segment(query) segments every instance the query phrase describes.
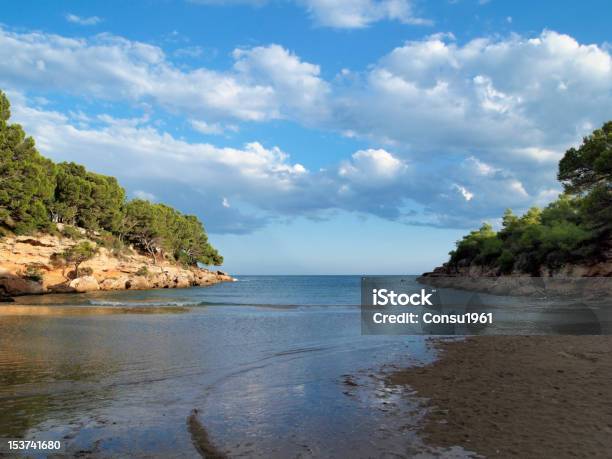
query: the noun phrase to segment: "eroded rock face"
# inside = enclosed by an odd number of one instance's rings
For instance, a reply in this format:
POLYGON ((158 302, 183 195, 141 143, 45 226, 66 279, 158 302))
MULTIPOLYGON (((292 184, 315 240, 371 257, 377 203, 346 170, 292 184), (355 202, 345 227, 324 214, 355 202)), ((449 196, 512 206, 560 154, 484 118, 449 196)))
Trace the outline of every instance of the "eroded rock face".
POLYGON ((95 277, 91 276, 84 276, 73 279, 69 284, 69 287, 73 289, 78 293, 83 293, 100 290, 100 287, 95 277))
POLYGON ((43 284, 32 280, 14 276, 7 276, 5 277, 0 277, 0 287, 2 287, 2 291, 11 296, 13 295, 30 294, 37 294, 44 293, 43 284))
POLYGON ((111 277, 103 279, 99 284, 101 290, 121 290, 126 289, 126 283, 128 283, 130 278, 127 276, 121 276, 119 277, 111 277))
MULTIPOLYGON (((431 272, 424 273, 421 277, 428 278, 484 278, 486 277, 497 278, 535 277, 528 274, 516 271, 505 275, 500 275, 499 269, 475 265, 454 267, 446 263, 444 265, 437 267, 431 272)), ((604 277, 612 277, 612 260, 587 265, 583 264, 569 264, 564 266, 558 270, 552 271, 543 266, 536 277, 553 278, 604 277)))
POLYGON ((193 286, 208 285, 235 280, 230 276, 222 271, 213 272, 195 267, 186 268, 164 261, 153 264, 151 258, 135 253, 124 254, 117 256, 101 246, 97 255, 92 259, 82 264, 79 269, 90 268, 92 275, 69 279, 69 273, 75 268, 67 266, 57 266, 52 263, 53 254, 60 253, 76 244, 74 240, 46 234, 35 236, 27 236, 5 237, 0 240, 0 294, 12 296, 28 294, 53 293, 86 292, 101 290, 119 290, 132 289, 137 290, 159 288, 183 288, 193 286), (35 268, 37 274, 36 281, 26 276, 27 268, 35 268))
POLYGON ((600 292, 608 292, 612 296, 612 280, 603 278, 612 278, 612 260, 589 265, 567 265, 555 272, 542 267, 537 277, 521 272, 515 272, 501 276, 498 270, 479 266, 452 267, 446 264, 422 275, 417 280, 424 284, 444 288, 453 288, 492 294, 526 296, 539 294, 545 290, 550 293, 557 294, 563 294, 567 291, 576 292, 585 284, 580 284, 580 279, 589 278, 593 279, 590 285, 597 286, 596 290, 600 292), (603 282, 594 283, 598 279, 603 282))

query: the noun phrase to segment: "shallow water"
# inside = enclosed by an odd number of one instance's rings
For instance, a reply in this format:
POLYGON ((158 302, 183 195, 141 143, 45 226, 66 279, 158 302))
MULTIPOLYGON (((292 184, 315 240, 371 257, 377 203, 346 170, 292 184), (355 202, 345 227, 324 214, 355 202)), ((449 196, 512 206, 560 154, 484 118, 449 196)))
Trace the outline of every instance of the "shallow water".
POLYGON ((118 308, 174 306, 189 306, 186 313, 148 314, 0 316, 0 437, 64 439, 69 453, 95 457, 133 456, 138 457, 191 457, 198 456, 186 423, 193 408, 215 447, 233 457, 353 457, 410 456, 425 450, 413 430, 422 412, 397 388, 388 388, 381 379, 381 371, 431 360, 432 356, 422 337, 390 336, 360 336, 359 276, 289 277, 241 277, 239 282, 203 288, 20 298, 20 302, 118 308))

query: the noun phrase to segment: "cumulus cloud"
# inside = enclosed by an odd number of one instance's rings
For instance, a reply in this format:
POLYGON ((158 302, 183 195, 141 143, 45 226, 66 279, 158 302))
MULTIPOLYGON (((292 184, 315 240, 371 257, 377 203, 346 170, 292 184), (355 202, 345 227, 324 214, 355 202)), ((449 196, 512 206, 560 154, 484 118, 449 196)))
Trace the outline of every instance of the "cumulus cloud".
POLYGON ((95 25, 103 21, 99 16, 83 17, 73 14, 66 14, 65 18, 68 22, 84 26, 90 26, 95 25))
POLYGON ((244 49, 237 49, 232 53, 235 60, 234 68, 245 80, 254 84, 257 82, 266 84, 274 89, 275 106, 280 107, 284 105, 294 115, 301 113, 304 120, 314 120, 323 121, 326 116, 327 100, 330 91, 328 83, 321 79, 319 66, 301 61, 299 57, 280 46, 273 44, 273 45, 244 49))
MULTIPOLYGON (((290 162, 288 155, 277 147, 267 148, 256 142, 247 143, 243 148, 218 147, 207 143, 190 143, 158 130, 140 119, 119 119, 108 116, 98 117, 103 125, 95 127, 77 127, 76 120, 67 115, 30 106, 25 98, 17 93, 9 93, 13 104, 13 118, 22 124, 35 139, 40 152, 57 160, 77 161, 96 171, 117 176, 133 190, 133 195, 140 198, 175 202, 189 196, 188 201, 197 201, 206 196, 204 208, 228 209, 229 198, 266 210, 280 207, 284 195, 297 201, 299 181, 310 173, 302 164, 290 162)), ((255 218, 248 214, 235 210, 214 220, 213 231, 253 230, 267 217, 255 218), (245 221, 255 226, 245 227, 245 221)), ((195 206, 191 203, 184 203, 187 208, 195 206)), ((210 212, 204 209, 204 216, 210 212)))
POLYGON ((435 35, 422 40, 408 42, 393 50, 362 74, 362 80, 340 92, 334 99, 334 120, 339 131, 374 143, 392 146, 400 157, 410 156, 415 167, 427 170, 427 162, 435 162, 438 168, 450 163, 448 174, 438 182, 439 188, 426 206, 433 211, 449 215, 459 210, 468 218, 479 219, 488 218, 508 206, 523 208, 539 199, 544 190, 556 188, 556 165, 565 150, 610 117, 612 104, 612 59, 608 50, 596 45, 582 45, 571 37, 551 31, 545 31, 534 38, 512 35, 505 38, 478 38, 459 46, 451 35, 435 35), (452 182, 461 185, 474 196, 463 204, 444 205, 443 201, 454 195, 468 196, 454 188, 454 193, 443 192, 443 187, 452 187, 452 182), (473 175, 479 177, 479 183, 471 183, 473 175), (496 197, 506 191, 507 196, 496 197))
POLYGON ((250 142, 240 148, 222 147, 208 143, 188 142, 156 128, 147 117, 123 119, 105 115, 97 116, 95 128, 91 122, 81 125, 82 113, 65 114, 38 107, 19 93, 10 93, 14 117, 36 138, 39 150, 57 160, 78 161, 97 171, 118 176, 133 196, 167 202, 202 216, 212 232, 250 232, 274 220, 298 216, 322 218, 337 210, 369 214, 401 222, 437 226, 468 227, 508 207, 524 208, 547 193, 535 189, 531 195, 513 173, 495 168, 469 156, 457 166, 436 164, 417 158, 409 161, 386 149, 357 150, 347 159, 316 171, 309 170, 278 147, 268 147, 258 142, 250 142))
POLYGON ((123 176, 134 190, 146 190, 165 201, 167 192, 188 206, 190 193, 201 198, 197 211, 215 215, 216 231, 244 232, 263 226, 273 219, 302 215, 317 218, 329 211, 348 210, 416 224, 463 227, 500 215, 507 206, 519 211, 556 195, 556 163, 566 149, 611 116, 612 98, 612 59, 607 48, 581 44, 569 36, 547 30, 535 37, 478 38, 459 46, 451 35, 439 34, 401 45, 364 70, 347 69, 342 78, 326 81, 320 68, 279 45, 235 49, 231 67, 224 71, 207 69, 182 70, 174 66, 161 48, 108 35, 82 40, 38 33, 23 34, 0 31, 0 84, 26 91, 33 89, 85 94, 94 99, 153 104, 185 118, 196 131, 209 135, 240 129, 240 122, 288 119, 304 125, 350 135, 365 146, 319 171, 308 170, 279 148, 256 142, 233 148, 190 142, 164 131, 154 123, 155 114, 129 119, 75 112, 61 113, 34 107, 35 103, 17 95, 16 116, 37 139, 43 153, 83 162, 100 171, 123 176), (155 183, 173 184, 159 189, 155 183))
POLYGON ((405 162, 395 157, 390 153, 382 149, 369 149, 358 151, 352 155, 351 159, 342 163, 339 169, 339 175, 351 182, 357 183, 361 186, 369 187, 392 183, 408 170, 405 162))
POLYGON ((346 95, 337 108, 342 114, 343 128, 380 140, 389 140, 409 146, 419 151, 479 149, 478 155, 502 157, 515 157, 522 154, 540 160, 557 160, 555 153, 610 116, 609 108, 612 104, 612 60, 609 53, 596 45, 582 45, 569 36, 550 31, 545 31, 536 38, 526 38, 516 35, 503 39, 475 39, 462 46, 455 43, 452 37, 436 35, 423 40, 408 42, 390 52, 366 73, 363 84, 346 95))
POLYGON ((20 89, 57 90, 113 101, 151 102, 174 112, 192 117, 199 116, 220 120, 229 119, 256 121, 319 114, 327 92, 327 83, 320 79, 318 66, 301 61, 298 57, 278 45, 237 50, 233 53, 236 60, 234 68, 224 72, 201 68, 182 70, 173 65, 161 48, 107 34, 101 34, 91 39, 75 39, 44 33, 15 33, 0 29, 0 84, 20 89))

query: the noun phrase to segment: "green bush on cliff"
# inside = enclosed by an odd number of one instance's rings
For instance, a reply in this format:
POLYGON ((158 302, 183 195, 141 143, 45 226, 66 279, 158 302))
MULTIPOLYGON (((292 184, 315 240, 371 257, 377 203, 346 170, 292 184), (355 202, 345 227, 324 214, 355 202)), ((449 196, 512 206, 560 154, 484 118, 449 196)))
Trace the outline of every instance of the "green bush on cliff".
POLYGON ((118 230, 123 214, 123 207, 125 199, 125 191, 120 187, 115 178, 89 172, 81 165, 63 162, 56 165, 56 182, 54 199, 49 207, 54 221, 74 225, 88 229, 97 230, 103 229, 113 232, 118 230))
POLYGON ((75 227, 73 226, 65 225, 67 226, 62 227, 61 231, 59 232, 62 237, 64 237, 75 240, 83 239, 84 238, 84 234, 75 227))
POLYGON ((79 268, 82 263, 91 259, 95 256, 98 251, 98 249, 88 241, 83 241, 65 250, 60 256, 68 264, 73 264, 75 268, 74 272, 76 277, 80 277, 79 268))
POLYGON ((50 222, 48 207, 53 200, 53 195, 55 184, 55 166, 51 161, 41 156, 36 149, 34 141, 31 137, 27 137, 19 124, 9 124, 10 110, 10 104, 4 93, 0 92, 0 217, 5 226, 17 233, 25 233, 39 229, 47 228, 50 222))
POLYGON ((123 252, 124 242, 128 242, 149 255, 156 261, 160 256, 188 265, 194 265, 198 263, 220 265, 223 259, 209 243, 204 227, 197 217, 183 214, 168 206, 141 200, 126 201, 125 192, 115 178, 87 171, 83 166, 70 162, 55 164, 39 154, 31 137, 27 137, 19 124, 9 124, 10 104, 4 93, 0 90, 0 236, 8 231, 20 234, 30 233, 38 230, 53 231, 56 223, 66 224, 62 232, 64 236, 79 239, 83 236, 74 226, 85 228, 99 244, 110 249, 117 254, 123 252))
POLYGON ((213 247, 208 243, 208 239, 202 223, 195 216, 185 215, 170 207, 163 204, 157 204, 142 200, 133 200, 126 204, 124 224, 122 231, 123 238, 151 256, 155 263, 159 257, 168 257, 188 265, 194 265, 198 263, 220 265, 223 259, 213 247))
POLYGON ((26 270, 24 274, 24 277, 29 280, 31 280, 35 282, 41 282, 43 279, 43 274, 41 270, 38 266, 33 265, 29 265, 26 270))
POLYGON ((475 265, 498 270, 502 274, 518 271, 538 276, 544 267, 550 270, 556 270, 569 263, 596 261, 611 247, 612 215, 612 122, 608 122, 584 139, 580 147, 568 149, 560 163, 558 176, 566 192, 544 209, 532 208, 520 217, 507 210, 502 221, 502 228, 496 233, 489 224, 484 224, 478 231, 473 231, 457 242, 455 250, 451 251, 449 264, 455 268, 475 265))

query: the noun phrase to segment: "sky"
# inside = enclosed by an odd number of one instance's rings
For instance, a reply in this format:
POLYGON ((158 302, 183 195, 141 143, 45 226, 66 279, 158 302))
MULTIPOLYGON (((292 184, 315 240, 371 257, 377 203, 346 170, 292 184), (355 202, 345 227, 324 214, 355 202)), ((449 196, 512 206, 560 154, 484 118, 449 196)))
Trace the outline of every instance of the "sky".
POLYGON ((413 274, 427 271, 445 261, 456 240, 485 221, 497 226, 506 207, 520 213, 531 206, 545 206, 562 191, 555 177, 559 158, 585 135, 612 118, 612 6, 609 1, 393 0, 231 0, 23 1, 4 3, 0 15, 0 85, 12 102, 12 118, 34 137, 41 154, 58 161, 76 161, 99 173, 117 176, 130 197, 162 202, 202 218, 211 240, 225 258, 224 269, 236 274, 413 274))

